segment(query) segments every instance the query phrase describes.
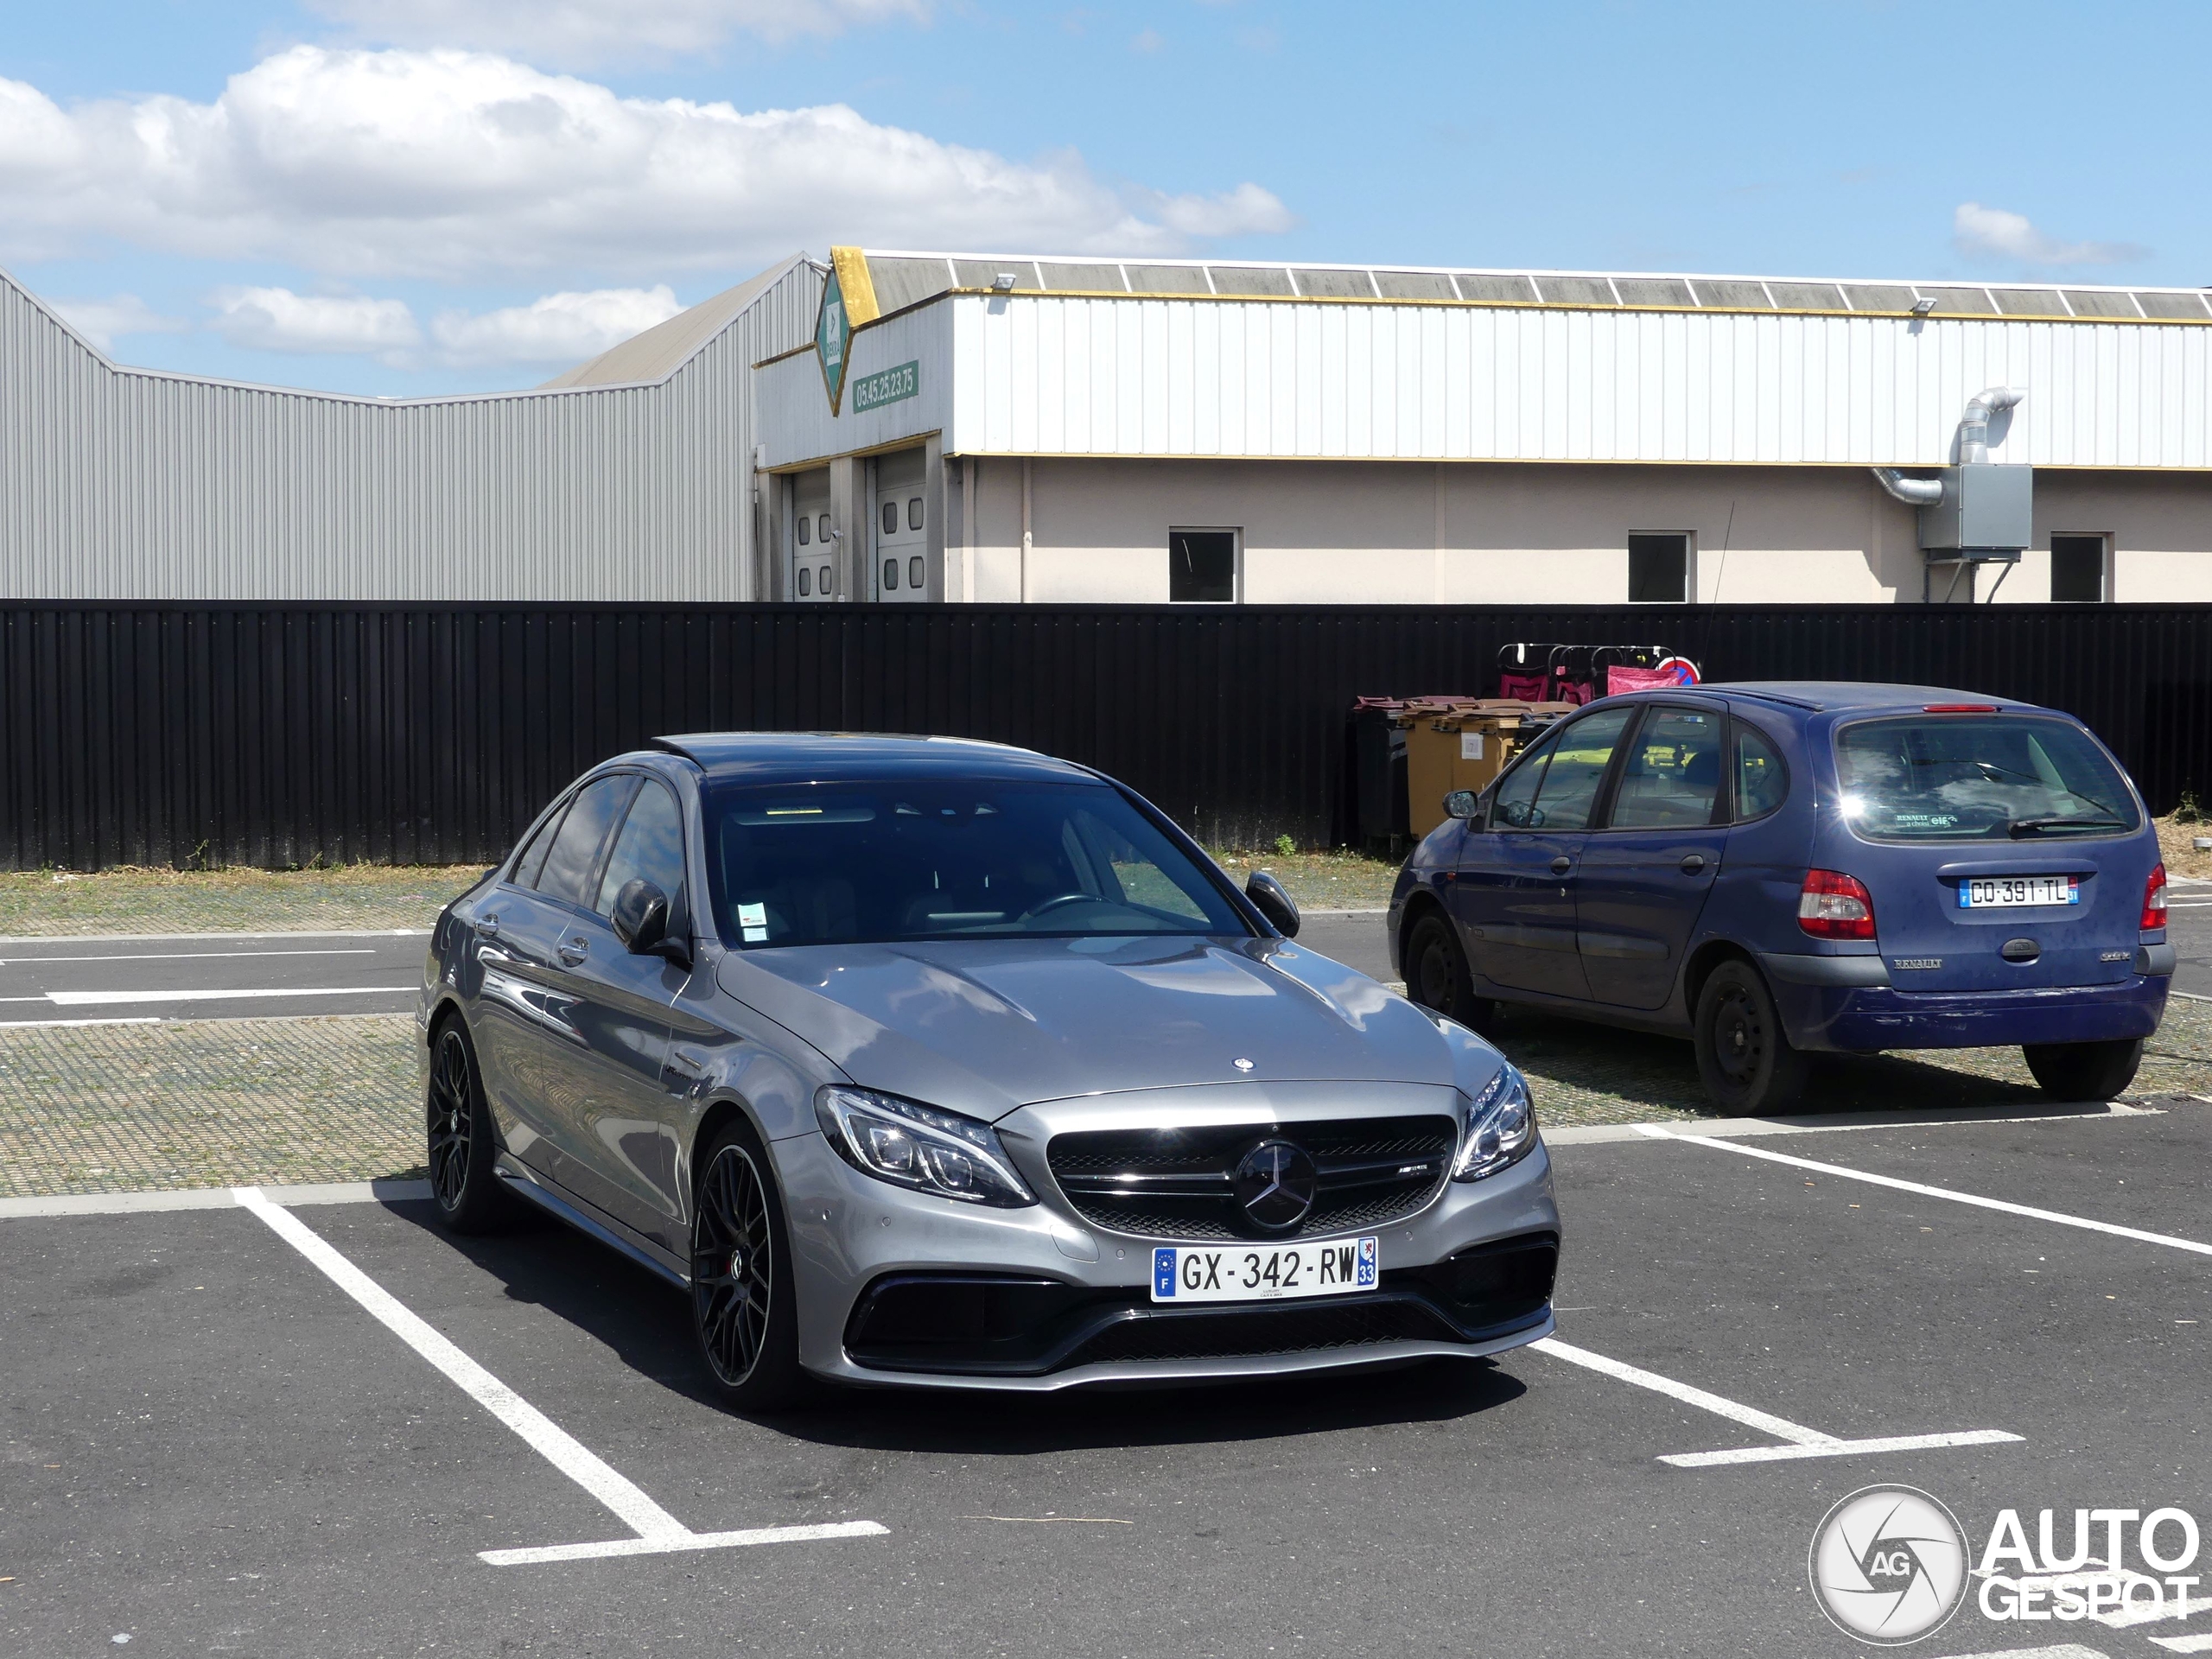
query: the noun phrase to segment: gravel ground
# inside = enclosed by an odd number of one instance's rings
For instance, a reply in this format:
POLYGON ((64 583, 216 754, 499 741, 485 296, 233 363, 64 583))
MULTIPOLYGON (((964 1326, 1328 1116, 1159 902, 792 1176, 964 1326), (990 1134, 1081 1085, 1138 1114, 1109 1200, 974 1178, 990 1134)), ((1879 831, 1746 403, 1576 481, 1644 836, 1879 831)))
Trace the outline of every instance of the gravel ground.
POLYGON ((1341 849, 1289 853, 1209 849, 1217 861, 1239 885, 1255 870, 1265 869, 1276 875, 1302 909, 1385 908, 1401 863, 1374 858, 1356 851, 1341 849))
MULTIPOLYGON (((385 1015, 177 1022, 0 1030, 0 1197, 372 1179, 422 1173, 410 1017, 385 1015)), ((1679 1121, 1707 1116, 1688 1044, 1524 1014, 1510 1020, 1499 1044, 1529 1075, 1541 1119, 1554 1125, 1679 1121)), ((1803 1109, 1816 1111, 1972 1105, 2034 1105, 2041 1100, 2015 1050, 1981 1050, 1904 1054, 1825 1064, 1803 1109)), ((2212 1095, 2212 1004, 2175 1000, 2137 1081, 2136 1096, 2212 1095)))
POLYGON ((408 867, 360 865, 324 870, 185 872, 168 869, 118 868, 93 874, 48 871, 0 874, 0 937, 45 937, 266 931, 343 931, 429 927, 447 900, 474 882, 484 873, 480 866, 408 867))
POLYGON ((419 1173, 423 1151, 414 1100, 411 1016, 373 1015, 0 1029, 0 1197, 356 1179, 419 1173))

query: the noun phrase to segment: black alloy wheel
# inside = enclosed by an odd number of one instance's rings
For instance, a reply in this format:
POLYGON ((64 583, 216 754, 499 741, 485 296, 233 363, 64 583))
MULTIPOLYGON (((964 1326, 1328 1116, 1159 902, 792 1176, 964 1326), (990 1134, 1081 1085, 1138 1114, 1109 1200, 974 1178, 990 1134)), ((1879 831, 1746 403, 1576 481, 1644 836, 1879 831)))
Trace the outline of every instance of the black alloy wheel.
POLYGON ((718 1134, 699 1175, 691 1257, 693 1322, 702 1357, 719 1390, 731 1404, 745 1408, 772 1409, 791 1403, 803 1390, 804 1379, 797 1363, 796 1311, 785 1261, 788 1246, 781 1211, 758 1141, 740 1126, 718 1134))
POLYGON ((452 1231, 467 1234, 493 1230, 511 1217, 511 1200, 500 1186, 493 1166, 498 1143, 483 1097, 474 1050, 459 1017, 449 1017, 434 1031, 426 1103, 427 1160, 433 1198, 442 1222, 452 1231))
POLYGON ((1694 1033, 1696 1058, 1707 1092, 1722 1113, 1738 1116, 1777 1109, 1792 1103, 1802 1090, 1808 1068, 1803 1055, 1790 1046, 1768 987, 1749 963, 1725 962, 1707 979, 1699 996, 1694 1033))
POLYGON ((1433 912, 1421 917, 1414 925, 1403 953, 1408 1000, 1452 1018, 1484 1034, 1492 1033, 1497 1025, 1497 1003, 1475 995, 1471 969, 1454 929, 1445 917, 1433 912))

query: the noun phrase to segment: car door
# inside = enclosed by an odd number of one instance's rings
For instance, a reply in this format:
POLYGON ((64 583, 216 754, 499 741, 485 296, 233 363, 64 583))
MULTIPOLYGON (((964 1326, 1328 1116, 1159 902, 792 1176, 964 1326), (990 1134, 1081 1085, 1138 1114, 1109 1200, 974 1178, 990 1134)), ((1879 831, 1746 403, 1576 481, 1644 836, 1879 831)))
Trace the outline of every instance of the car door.
POLYGON ((1576 874, 1592 813, 1633 706, 1597 709, 1561 727, 1522 760, 1496 787, 1483 832, 1466 836, 1452 885, 1452 909, 1476 975, 1498 987, 1581 1000, 1589 995, 1576 939, 1576 874))
POLYGON ((1586 837, 1577 886, 1577 938, 1591 998, 1597 1002, 1649 1011, 1665 1004, 1720 868, 1727 842, 1724 755, 1728 722, 1718 708, 1648 704, 1627 743, 1603 822, 1586 837))
POLYGON ((534 846, 521 863, 537 865, 529 882, 503 890, 495 911, 497 924, 479 946, 483 975, 476 1028, 482 1076, 511 1154, 564 1185, 559 1168, 563 1097, 570 1089, 586 1038, 577 1020, 575 990, 558 953, 577 919, 580 899, 594 887, 608 841, 639 780, 633 773, 614 773, 591 779, 579 790, 549 839, 541 861, 534 846))
POLYGON ((662 780, 645 778, 629 804, 585 906, 578 906, 565 925, 555 951, 572 1022, 582 1039, 569 1084, 556 1096, 556 1136, 563 1154, 563 1185, 672 1251, 683 1248, 677 1100, 665 1087, 671 1029, 671 1007, 690 973, 665 957, 631 952, 613 931, 610 919, 618 894, 632 879, 650 881, 670 898, 671 916, 685 914, 683 829, 677 797, 662 780))

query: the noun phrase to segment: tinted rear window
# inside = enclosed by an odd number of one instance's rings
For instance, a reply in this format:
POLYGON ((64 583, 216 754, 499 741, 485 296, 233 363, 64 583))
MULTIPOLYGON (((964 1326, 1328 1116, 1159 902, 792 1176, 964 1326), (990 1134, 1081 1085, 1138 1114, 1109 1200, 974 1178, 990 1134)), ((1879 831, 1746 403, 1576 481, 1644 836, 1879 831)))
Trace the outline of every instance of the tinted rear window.
POLYGON ((2099 746, 2081 729, 2063 721, 2030 716, 2002 715, 1920 715, 1870 721, 1844 727, 1835 735, 1835 749, 1845 817, 1860 836, 1884 841, 1999 841, 2120 834, 2139 828, 2139 815, 2126 782, 2099 746))

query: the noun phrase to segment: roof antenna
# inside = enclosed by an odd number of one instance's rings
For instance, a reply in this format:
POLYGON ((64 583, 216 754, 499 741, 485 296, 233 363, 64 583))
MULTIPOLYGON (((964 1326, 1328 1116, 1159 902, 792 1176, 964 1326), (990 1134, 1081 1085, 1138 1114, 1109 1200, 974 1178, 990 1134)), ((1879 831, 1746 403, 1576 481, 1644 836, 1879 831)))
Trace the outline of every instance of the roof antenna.
POLYGON ((1717 602, 1725 575, 1726 562, 1732 532, 1732 521, 1736 503, 1732 498, 1724 533, 1724 543, 1710 602, 1717 602))

